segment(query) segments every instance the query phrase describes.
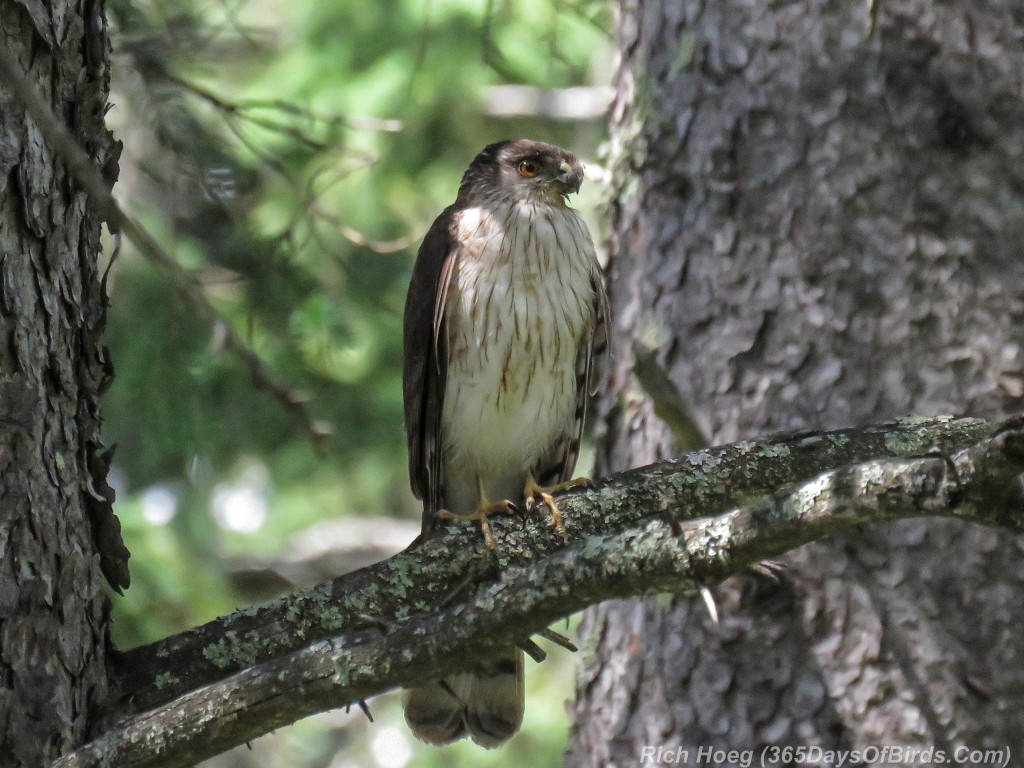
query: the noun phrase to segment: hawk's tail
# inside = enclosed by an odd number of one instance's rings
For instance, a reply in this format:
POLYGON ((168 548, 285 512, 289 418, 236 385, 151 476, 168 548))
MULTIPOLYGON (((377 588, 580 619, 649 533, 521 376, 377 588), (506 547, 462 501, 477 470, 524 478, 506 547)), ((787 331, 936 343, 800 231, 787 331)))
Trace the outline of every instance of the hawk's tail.
POLYGON ((488 748, 497 747, 519 730, 523 718, 525 702, 523 651, 511 650, 475 667, 470 672, 458 673, 442 680, 402 692, 406 720, 416 737, 431 744, 444 745, 468 735, 479 745, 488 748))

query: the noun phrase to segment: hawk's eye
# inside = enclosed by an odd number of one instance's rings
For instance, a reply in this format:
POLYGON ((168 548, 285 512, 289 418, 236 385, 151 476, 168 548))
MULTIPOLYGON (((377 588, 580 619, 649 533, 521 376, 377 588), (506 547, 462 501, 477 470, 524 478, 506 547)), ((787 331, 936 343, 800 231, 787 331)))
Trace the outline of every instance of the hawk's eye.
POLYGON ((528 178, 534 177, 538 172, 538 168, 536 163, 532 161, 527 160, 521 162, 518 166, 518 170, 521 175, 528 178))

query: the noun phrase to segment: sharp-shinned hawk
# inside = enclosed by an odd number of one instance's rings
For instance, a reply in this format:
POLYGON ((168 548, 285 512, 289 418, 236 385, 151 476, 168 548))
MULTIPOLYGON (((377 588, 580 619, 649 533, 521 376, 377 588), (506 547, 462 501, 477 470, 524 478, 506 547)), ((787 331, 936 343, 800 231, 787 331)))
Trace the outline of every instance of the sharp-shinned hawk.
MULTIPOLYGON (((565 204, 568 195, 579 191, 584 169, 573 154, 552 145, 518 139, 489 145, 475 158, 464 175, 456 199, 433 223, 419 250, 408 293, 404 319, 404 398, 412 490, 423 502, 423 533, 428 536, 442 519, 455 516, 479 519, 489 546, 493 545, 485 515, 524 502, 529 509, 537 498, 548 505, 559 535, 562 521, 549 493, 570 484, 579 449, 587 398, 595 382, 594 361, 606 346, 607 306, 602 274, 587 227, 577 212, 565 204)), ((405 693, 405 716, 416 737, 437 745, 468 735, 481 746, 496 747, 520 728, 524 709, 522 652, 513 648, 467 671, 405 693)))

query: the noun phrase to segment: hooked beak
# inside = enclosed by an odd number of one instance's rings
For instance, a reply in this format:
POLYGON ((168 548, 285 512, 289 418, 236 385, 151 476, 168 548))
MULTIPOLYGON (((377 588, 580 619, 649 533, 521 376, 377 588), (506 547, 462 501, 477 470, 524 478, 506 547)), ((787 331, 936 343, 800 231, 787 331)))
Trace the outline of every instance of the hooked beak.
POLYGON ((558 178, 559 182, 565 187, 567 193, 578 193, 581 186, 584 174, 583 168, 577 163, 571 164, 568 162, 563 162, 560 167, 561 172, 558 178))

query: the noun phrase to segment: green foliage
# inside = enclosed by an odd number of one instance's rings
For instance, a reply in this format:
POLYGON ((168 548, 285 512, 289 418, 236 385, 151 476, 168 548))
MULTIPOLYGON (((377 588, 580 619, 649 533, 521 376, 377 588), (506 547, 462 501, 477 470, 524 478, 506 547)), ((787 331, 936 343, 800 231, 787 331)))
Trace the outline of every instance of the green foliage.
MULTIPOLYGON (((609 75, 611 19, 602 0, 381 0, 375 3, 260 0, 229 2, 110 0, 115 74, 109 124, 125 144, 117 193, 193 277, 226 320, 331 434, 317 443, 281 399, 257 385, 198 312, 171 290, 169 276, 125 245, 111 267, 108 337, 117 376, 104 404, 106 440, 117 445, 118 509, 130 547, 133 582, 125 600, 115 600, 115 641, 124 647, 169 634, 278 591, 287 583, 270 575, 297 534, 325 520, 386 515, 419 520, 419 506, 408 491, 401 397, 401 312, 415 248, 433 217, 452 200, 461 174, 478 149, 492 141, 521 134, 568 146, 593 159, 601 123, 560 122, 536 116, 499 119, 484 114, 484 92, 490 86, 513 83, 548 89, 597 83, 609 75)), ((558 764, 566 726, 560 707, 571 688, 565 673, 538 675, 528 708, 528 726, 510 751, 485 753, 471 746, 417 752, 416 765, 558 764)), ((340 746, 351 751, 353 764, 374 764, 365 740, 300 727, 305 748, 288 752, 288 765, 319 765, 340 746)), ((385 700, 382 719, 395 726, 398 708, 385 700)), ((598 197, 592 184, 583 200, 598 197)))

